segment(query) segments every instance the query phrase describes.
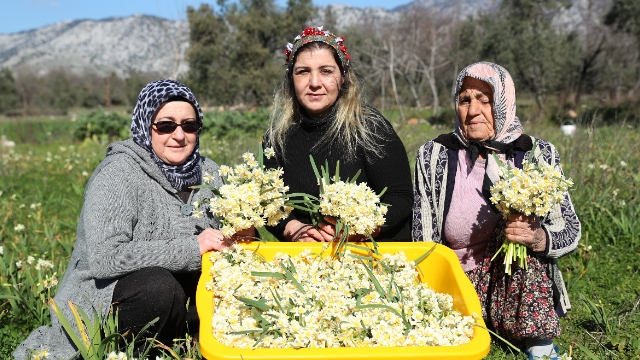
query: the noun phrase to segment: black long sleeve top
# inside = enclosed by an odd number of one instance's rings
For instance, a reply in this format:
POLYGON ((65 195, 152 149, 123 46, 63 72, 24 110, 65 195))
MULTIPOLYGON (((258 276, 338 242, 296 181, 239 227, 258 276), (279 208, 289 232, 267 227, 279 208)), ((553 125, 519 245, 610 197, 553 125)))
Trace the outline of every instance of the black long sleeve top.
MULTIPOLYGON (((290 193, 305 193, 319 197, 319 186, 309 158, 311 154, 318 168, 328 162, 331 177, 335 174, 336 161, 340 161, 339 175, 341 180, 351 179, 360 170, 356 183, 364 182, 378 194, 386 187, 386 191, 380 201, 389 205, 385 219, 385 223, 375 240, 382 241, 410 241, 411 219, 413 200, 413 193, 410 166, 404 145, 387 120, 378 112, 383 124, 375 128, 380 148, 379 155, 365 152, 365 148, 357 147, 356 157, 348 157, 346 146, 336 142, 315 147, 322 139, 329 127, 332 115, 319 120, 303 117, 302 121, 292 125, 286 137, 284 151, 276 151, 276 156, 269 159, 264 158, 264 163, 267 168, 282 168, 284 172, 283 180, 290 193)), ((296 219, 304 223, 312 223, 309 214, 305 211, 294 209, 290 216, 276 226, 267 228, 283 242, 285 225, 291 220, 296 219)))

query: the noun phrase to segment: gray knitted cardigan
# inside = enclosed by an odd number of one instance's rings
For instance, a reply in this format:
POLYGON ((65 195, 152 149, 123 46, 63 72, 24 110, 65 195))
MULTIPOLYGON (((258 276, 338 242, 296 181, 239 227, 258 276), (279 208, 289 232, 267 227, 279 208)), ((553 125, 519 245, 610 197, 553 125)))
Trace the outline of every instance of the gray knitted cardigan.
MULTIPOLYGON (((183 202, 146 151, 131 140, 110 144, 107 150, 107 156, 97 168, 89 180, 84 193, 84 203, 79 219, 74 249, 68 266, 54 300, 73 325, 75 322, 67 305, 68 300, 78 305, 88 314, 92 314, 92 308, 99 309, 104 316, 108 313, 114 289, 119 277, 145 267, 160 266, 172 272, 186 272, 201 270, 201 257, 196 233, 207 227, 219 228, 218 220, 205 216, 198 218, 182 215, 180 210, 183 202)), ((36 350, 47 349, 51 355, 48 359, 70 359, 76 351, 52 311, 52 326, 39 327, 14 351, 14 357, 18 360, 29 358, 28 349, 36 350)), ((213 186, 221 186, 217 163, 202 157, 201 169, 214 177, 213 186)), ((213 194, 207 189, 193 190, 190 202, 210 198, 213 194)))

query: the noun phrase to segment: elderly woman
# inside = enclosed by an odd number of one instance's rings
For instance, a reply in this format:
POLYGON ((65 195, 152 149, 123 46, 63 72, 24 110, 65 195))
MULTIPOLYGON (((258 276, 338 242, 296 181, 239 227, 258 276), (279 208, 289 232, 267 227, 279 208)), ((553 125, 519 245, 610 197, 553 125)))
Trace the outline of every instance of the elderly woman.
MULTIPOLYGON (((208 251, 225 249, 235 239, 225 238, 218 229, 219 222, 210 215, 199 217, 192 216, 194 202, 212 197, 211 190, 190 188, 201 183, 203 172, 214 176, 214 184, 221 184, 216 163, 199 155, 199 136, 202 126, 202 113, 195 97, 189 88, 174 80, 160 80, 148 84, 142 89, 133 113, 131 129, 134 138, 108 145, 106 157, 94 172, 86 187, 83 206, 78 224, 76 241, 68 267, 54 300, 71 323, 75 323, 67 302, 75 304, 90 315, 94 309, 106 316, 112 307, 118 311, 119 332, 136 334, 153 319, 160 318, 147 332, 161 342, 171 346, 173 338, 183 338, 187 332, 198 332, 198 321, 195 309, 195 289, 201 268, 201 255, 208 251)), ((13 352, 17 360, 28 358, 31 350, 48 350, 52 359, 70 359, 77 350, 52 312, 52 327, 39 327, 13 352)), ((239 235, 253 235, 251 230, 239 235)))
MULTIPOLYGON (((381 200, 390 205, 384 226, 372 235, 379 240, 408 240, 410 236, 411 205, 413 200, 410 167, 404 146, 389 122, 375 109, 363 103, 360 82, 355 73, 343 38, 319 28, 306 28, 285 51, 288 63, 282 85, 277 92, 271 116, 271 123, 265 135, 266 144, 276 149, 276 157, 264 160, 267 167, 281 167, 284 171, 284 181, 292 193, 306 193, 318 197, 319 187, 308 155, 312 155, 317 166, 327 163, 333 172, 338 161, 340 166, 339 175, 342 180, 353 177, 357 172, 362 171, 356 181, 365 183, 377 193, 387 188, 381 200)), ((317 227, 312 226, 309 214, 300 210, 294 210, 289 218, 270 230, 281 240, 308 242, 333 240, 335 228, 329 219, 317 227)))
POLYGON ((454 132, 441 135, 425 144, 418 150, 414 186, 414 202, 412 236, 413 240, 443 243, 455 251, 464 270, 475 287, 482 305, 484 320, 498 333, 525 348, 531 358, 556 355, 552 340, 560 334, 559 315, 563 315, 571 308, 556 259, 574 250, 580 238, 581 228, 568 193, 564 195, 564 200, 545 217, 511 215, 505 220, 488 199, 490 186, 498 179, 498 164, 493 155, 519 168, 536 142, 535 155, 561 171, 561 163, 555 147, 549 142, 526 135, 516 115, 515 88, 509 73, 501 66, 486 61, 467 66, 458 76, 454 96, 457 117, 454 132), (508 240, 528 247, 528 271, 514 264, 511 276, 506 274, 502 255, 491 261, 501 244, 499 235, 504 232, 508 240))

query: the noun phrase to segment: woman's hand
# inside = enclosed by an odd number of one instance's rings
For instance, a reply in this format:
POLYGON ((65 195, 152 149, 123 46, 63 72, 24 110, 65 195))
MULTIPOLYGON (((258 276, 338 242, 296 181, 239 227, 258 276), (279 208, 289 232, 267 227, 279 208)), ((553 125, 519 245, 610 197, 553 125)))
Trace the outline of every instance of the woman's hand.
POLYGON ((211 228, 207 228, 201 232, 198 236, 198 241, 201 255, 207 252, 215 250, 216 251, 221 251, 231 246, 235 241, 231 238, 233 237, 225 238, 220 230, 211 228))
POLYGON ((253 226, 247 229, 242 230, 229 237, 225 237, 219 229, 207 228, 198 235, 198 239, 201 255, 212 250, 221 251, 229 247, 239 241, 249 238, 255 238, 255 229, 253 226))
POLYGON ((284 236, 288 241, 297 242, 319 242, 332 241, 332 236, 324 235, 319 231, 309 224, 303 223, 297 220, 291 220, 286 224, 284 232, 284 236))
POLYGON ((542 252, 546 251, 547 244, 546 233, 542 228, 537 217, 535 216, 527 216, 520 214, 511 214, 508 218, 505 230, 506 238, 513 242, 525 245, 535 252, 542 252))
MULTIPOLYGON (((326 223, 319 223, 318 227, 321 233, 325 238, 329 237, 333 240, 335 236, 336 232, 336 228, 335 227, 336 221, 334 217, 326 216, 325 215, 324 219, 326 223)), ((366 235, 355 234, 348 236, 347 241, 352 242, 357 241, 361 241, 368 237, 364 236, 366 235)), ((380 232, 380 228, 378 227, 371 236, 373 237, 377 236, 380 232)), ((341 236, 339 236, 335 239, 337 239, 341 236)))

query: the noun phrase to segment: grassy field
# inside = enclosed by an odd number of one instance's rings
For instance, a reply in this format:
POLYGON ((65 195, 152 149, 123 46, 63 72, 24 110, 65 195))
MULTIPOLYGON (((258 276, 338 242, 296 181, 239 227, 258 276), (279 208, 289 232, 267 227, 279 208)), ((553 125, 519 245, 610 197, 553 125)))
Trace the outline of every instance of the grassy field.
MULTIPOLYGON (((635 123, 599 127, 594 124, 581 126, 574 137, 562 136, 558 127, 524 124, 528 133, 552 141, 559 149, 566 175, 572 177, 576 185, 571 194, 583 227, 583 236, 578 250, 559 260, 574 309, 562 320, 562 335, 556 341, 560 348, 575 359, 640 359, 640 184, 640 130, 635 123)), ((0 148, 0 325, 0 359, 10 359, 12 350, 33 328, 50 323, 47 298, 53 295, 64 272, 72 250, 85 185, 93 170, 103 158, 108 139, 97 137, 80 142, 72 140, 73 123, 68 119, 0 120, 0 132, 18 144, 12 148, 0 148)), ((202 153, 220 163, 230 165, 240 162, 240 154, 246 151, 256 151, 259 134, 255 133, 219 139, 204 135, 201 140, 202 153)), ((450 130, 447 126, 437 128, 427 124, 400 124, 393 122, 405 144, 410 161, 413 165, 417 148, 427 140, 450 130)), ((525 359, 524 355, 515 353, 499 342, 494 342, 488 359, 525 359)), ((198 358, 197 351, 189 347, 189 342, 184 342, 176 348, 176 358, 198 358)), ((393 121, 395 114, 388 114, 393 121)))

